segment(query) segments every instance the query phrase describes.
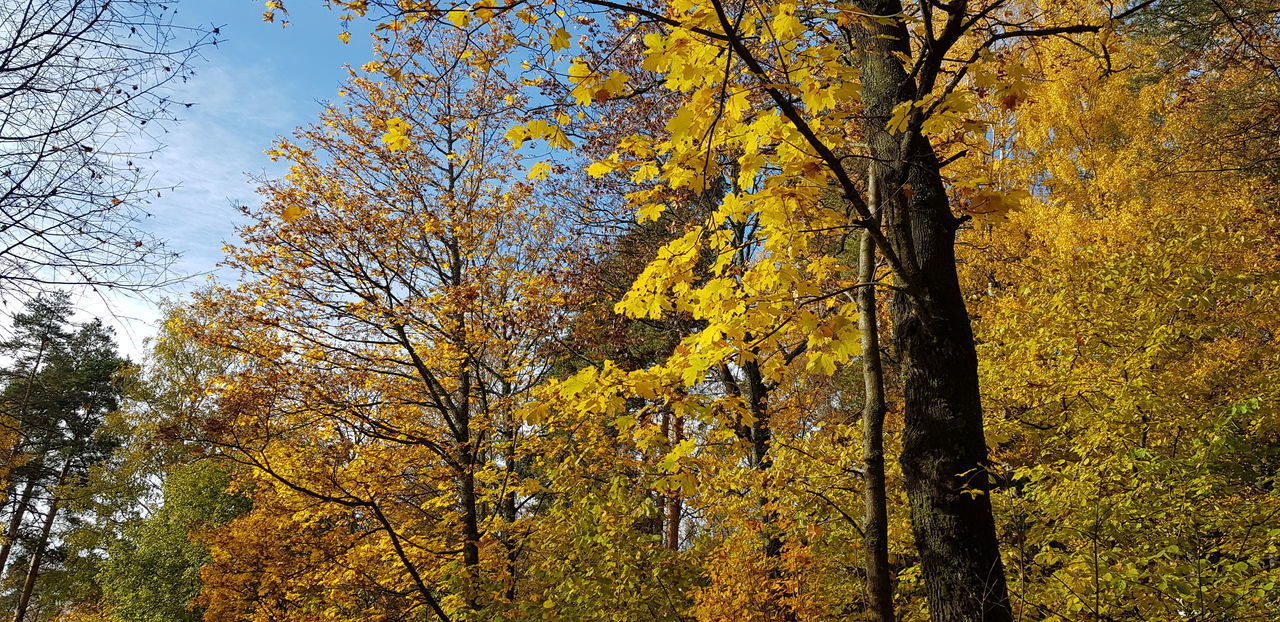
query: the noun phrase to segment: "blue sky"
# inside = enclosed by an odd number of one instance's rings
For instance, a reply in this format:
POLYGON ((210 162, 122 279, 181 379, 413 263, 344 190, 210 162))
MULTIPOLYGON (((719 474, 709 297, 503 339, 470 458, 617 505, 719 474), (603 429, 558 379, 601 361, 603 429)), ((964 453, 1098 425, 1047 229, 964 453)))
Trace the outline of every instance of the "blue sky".
MULTIPOLYGON (((180 88, 175 95, 196 105, 183 112, 183 122, 168 128, 162 139, 167 147, 146 164, 159 186, 178 185, 153 203, 145 227, 165 239, 184 256, 178 268, 189 275, 214 271, 224 242, 233 239, 238 216, 233 206, 257 201, 249 175, 279 175, 282 165, 270 163, 264 152, 275 138, 313 120, 322 108, 321 101, 334 98, 345 73, 343 63, 359 66, 370 58, 368 39, 357 34, 346 46, 336 38, 341 29, 338 19, 313 0, 291 2, 288 27, 262 22, 262 0, 180 0, 177 22, 220 26, 223 40, 218 46, 207 48, 195 79, 180 88)), ((100 316, 115 326, 122 351, 137 359, 158 316, 155 303, 162 297, 179 298, 206 281, 202 276, 181 286, 143 298, 103 297, 88 292, 77 301, 86 316, 100 316)))

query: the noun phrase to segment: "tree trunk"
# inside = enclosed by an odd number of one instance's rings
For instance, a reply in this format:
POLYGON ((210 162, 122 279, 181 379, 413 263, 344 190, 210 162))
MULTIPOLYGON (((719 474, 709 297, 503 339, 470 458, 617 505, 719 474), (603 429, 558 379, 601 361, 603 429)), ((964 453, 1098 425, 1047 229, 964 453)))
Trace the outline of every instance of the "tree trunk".
MULTIPOLYGON (((857 300, 862 347, 862 370, 864 383, 863 438, 865 531, 864 558, 866 569, 866 588, 873 620, 877 622, 893 622, 895 618, 888 552, 888 522, 883 441, 883 427, 887 406, 885 400, 882 363, 880 355, 875 288, 870 285, 875 279, 876 258, 874 242, 870 234, 864 232, 860 244, 859 267, 859 283, 865 284, 858 290, 857 300)), ((879 204, 876 172, 869 176, 869 200, 874 212, 879 204)))
MULTIPOLYGON (((763 472, 773 468, 773 458, 770 452, 772 441, 772 431, 769 420, 768 403, 771 387, 765 382, 757 359, 746 362, 742 365, 747 399, 750 410, 755 420, 747 430, 752 444, 752 453, 749 459, 752 468, 763 472)), ((764 555, 771 560, 769 576, 780 584, 784 576, 781 557, 785 546, 774 524, 778 517, 776 510, 768 509, 774 505, 776 498, 770 495, 761 497, 759 501, 762 511, 760 519, 768 533, 764 545, 764 555)), ((766 604, 767 619, 785 622, 793 622, 798 619, 794 610, 789 604, 772 601, 766 604)), ((785 595, 788 589, 780 593, 785 595)))
MULTIPOLYGON (((679 492, 670 492, 666 500, 666 512, 664 540, 666 548, 675 551, 679 551, 682 507, 682 500, 679 492)), ((669 439, 673 447, 684 439, 683 429, 684 418, 672 414, 668 414, 671 420, 669 439)))
POLYGON ((0 547, 0 576, 3 576, 3 572, 7 567, 7 563, 16 540, 35 488, 35 478, 29 478, 26 482, 13 511, 4 543, 0 547))
POLYGON ((463 470, 460 474, 460 499, 463 511, 462 524, 464 540, 463 547, 463 559, 466 566, 473 569, 479 566, 479 517, 475 484, 475 458, 471 449, 468 445, 463 451, 462 462, 463 470))
MULTIPOLYGON (((461 467, 459 475, 459 498, 462 509, 463 553, 464 563, 470 570, 478 578, 479 554, 479 516, 476 490, 475 471, 478 463, 477 452, 471 433, 472 376, 465 367, 459 378, 459 400, 455 415, 459 460, 461 467)), ((461 261, 456 251, 451 249, 454 268, 454 283, 461 283, 461 261)), ((456 320, 459 327, 466 327, 465 317, 458 313, 456 320)))
MULTIPOLYGON (((501 496, 499 511, 504 523, 501 539, 506 550, 508 583, 506 591, 508 601, 514 602, 517 596, 517 586, 519 547, 518 539, 515 530, 515 522, 517 518, 517 494, 514 490, 520 478, 516 448, 517 426, 511 413, 507 413, 501 431, 504 443, 503 452, 508 490, 501 496)), ((503 381, 502 395, 509 396, 513 394, 510 383, 503 381)))
MULTIPOLYGON (((955 266, 954 241, 958 220, 952 215, 941 175, 941 165, 929 142, 917 132, 890 134, 885 126, 897 104, 914 100, 915 85, 900 59, 911 57, 906 26, 897 20, 890 24, 869 23, 859 34, 866 131, 872 157, 888 169, 885 179, 887 237, 897 256, 910 266, 910 282, 902 282, 892 301, 895 347, 901 359, 905 419, 901 460, 917 549, 920 555, 931 617, 936 622, 1007 622, 1012 619, 990 502, 975 345, 955 266)), ((902 7, 897 0, 864 1, 863 9, 875 15, 898 15, 902 7)))
POLYGON ((55 492, 44 520, 40 537, 31 555, 30 565, 21 590, 14 616, 13 622, 24 622, 36 581, 39 575, 42 560, 59 506, 60 499, 56 495, 57 488, 63 483, 69 470, 71 462, 66 460, 52 489, 55 492))

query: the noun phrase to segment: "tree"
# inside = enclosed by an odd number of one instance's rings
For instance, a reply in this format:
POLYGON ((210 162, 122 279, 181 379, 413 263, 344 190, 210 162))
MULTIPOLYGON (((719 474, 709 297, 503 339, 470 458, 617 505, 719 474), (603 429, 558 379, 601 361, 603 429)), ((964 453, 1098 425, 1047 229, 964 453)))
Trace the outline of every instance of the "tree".
POLYGON ((106 549, 106 558, 95 580, 102 585, 102 601, 108 608, 112 620, 124 622, 197 622, 202 619, 202 610, 191 606, 202 586, 199 573, 212 559, 207 546, 198 540, 202 534, 233 519, 248 509, 247 498, 226 492, 232 478, 226 466, 212 461, 199 461, 167 469, 163 489, 163 505, 151 516, 128 523, 121 539, 111 542, 106 549))
MULTIPOLYGON (((990 91, 965 78, 976 73, 993 49, 1047 36, 1097 32, 1141 9, 1143 4, 1122 13, 1018 10, 1000 3, 935 5, 925 3, 908 13, 898 1, 863 3, 856 7, 779 4, 674 3, 654 9, 589 0, 572 5, 583 25, 593 23, 592 12, 615 10, 629 16, 629 28, 657 28, 644 37, 648 56, 643 68, 666 76, 666 87, 691 94, 667 125, 669 135, 645 155, 625 146, 602 165, 662 179, 673 189, 705 190, 720 173, 715 157, 735 159, 741 190, 730 195, 701 231, 692 231, 667 247, 672 258, 703 251, 724 256, 736 253, 734 237, 722 234, 722 219, 736 212, 759 214, 765 252, 806 263, 820 259, 815 231, 867 231, 894 277, 893 329, 904 391, 905 423, 901 460, 933 615, 938 620, 1008 620, 1011 616, 992 512, 974 338, 956 274, 954 239, 965 205, 950 196, 961 191, 943 173, 945 133, 974 130, 959 116, 971 94, 990 91), (872 215, 854 161, 865 157, 885 190, 884 217, 872 215), (859 146, 852 145, 848 123, 859 123, 859 146), (841 200, 834 207, 818 208, 829 192, 841 200), (793 206, 812 207, 807 215, 793 206)), ((682 271, 688 262, 652 262, 622 306, 630 314, 658 318, 669 308, 700 304, 721 282, 694 285, 682 271)), ((730 352, 716 338, 728 333, 730 342, 802 316, 795 307, 753 303, 761 296, 743 297, 749 313, 708 315, 707 345, 690 349, 690 361, 705 362, 730 352)), ((562 71, 549 64, 540 72, 565 75, 572 86, 570 107, 627 95, 630 72, 599 72, 590 58, 576 57, 562 71)), ((447 14, 457 26, 470 29, 470 10, 483 22, 516 13, 556 49, 569 48, 572 35, 552 14, 541 15, 536 7, 511 5, 500 12, 485 3, 447 14)), ((434 6, 360 2, 335 4, 360 15, 377 6, 393 28, 431 16, 434 6)), ((554 139, 564 129, 541 121, 512 129, 512 140, 554 139)), ((811 292, 785 276, 780 287, 817 303, 847 288, 811 292)), ((806 352, 815 369, 828 369, 853 351, 847 344, 839 353, 806 352)), ((663 205, 634 196, 642 219, 661 212, 663 205)), ((987 204, 1006 205, 1014 199, 991 189, 983 189, 987 204)), ((748 270, 762 275, 776 271, 777 262, 756 260, 748 270)), ((849 320, 829 304, 819 316, 849 320)), ((1012 109, 1017 93, 1006 88, 1000 99, 1012 109)))
MULTIPOLYGON (((21 476, 7 482, 9 490, 22 490, 15 496, 9 522, 10 528, 0 557, 7 558, 19 545, 26 557, 15 599, 14 621, 23 622, 33 601, 44 596, 37 588, 48 557, 56 550, 55 543, 67 530, 57 531, 59 516, 67 524, 67 505, 91 478, 95 467, 111 456, 121 440, 104 428, 105 416, 118 405, 118 389, 113 379, 126 362, 117 356, 110 331, 96 320, 72 326, 66 295, 38 298, 15 321, 16 341, 5 344, 19 354, 2 392, 5 409, 18 426, 19 442, 10 452, 22 465, 13 472, 21 476), (34 531, 24 529, 28 515, 38 524, 34 531)), ((16 563, 5 569, 12 574, 21 568, 16 563)))
MULTIPOLYGON (((1177 271, 1155 260, 1171 247, 1128 246, 1126 225, 1158 223, 1172 240, 1193 240, 1196 227, 1241 232, 1255 270, 1266 271, 1267 234, 1213 212, 1193 225, 1159 211, 1134 179, 1162 188, 1157 173, 1133 165, 1145 157, 1173 167, 1166 145, 1184 145, 1195 131, 1161 133, 1171 118, 1216 135, 1251 137, 1244 149, 1211 156, 1207 146, 1186 162, 1270 171, 1265 114, 1204 93, 1232 84, 1267 111, 1275 93, 1267 65, 1274 13, 1251 4, 1139 3, 1122 6, 996 2, 976 4, 677 2, 638 6, 586 0, 545 4, 332 2, 351 18, 373 14, 385 30, 429 38, 443 31, 502 40, 490 56, 457 56, 486 69, 497 65, 529 87, 525 117, 506 132, 516 147, 554 145, 593 176, 618 181, 639 221, 662 232, 662 245, 649 255, 614 308, 626 323, 595 306, 576 315, 582 326, 678 327, 655 353, 600 347, 577 372, 540 387, 523 418, 543 453, 532 461, 550 515, 572 527, 533 533, 547 543, 578 529, 619 544, 583 580, 552 587, 547 602, 577 615, 585 598, 601 594, 591 573, 630 582, 656 558, 638 535, 653 527, 653 493, 676 500, 705 582, 690 589, 690 612, 705 620, 745 616, 780 619, 862 614, 859 604, 823 592, 834 572, 853 585, 858 569, 834 553, 829 519, 844 520, 846 545, 860 522, 845 511, 847 464, 870 465, 876 453, 876 366, 860 347, 874 347, 874 289, 892 291, 891 369, 897 369, 903 405, 900 468, 918 554, 898 577, 904 619, 1012 620, 994 507, 1016 508, 1015 546, 1030 545, 1045 527, 1064 526, 1040 548, 1054 549, 1038 572, 1018 550, 1019 578, 1078 590, 1091 569, 1093 601, 1069 605, 1096 617, 1132 614, 1133 594, 1103 603, 1103 584, 1126 585, 1097 556, 1081 564, 1082 541, 1098 550, 1120 538, 1099 513, 1089 525, 1055 515, 1039 520, 1021 504, 1033 495, 1063 510, 1091 501, 1081 481, 1110 496, 1135 466, 1133 457, 1086 431, 1106 427, 1096 405, 1068 391, 1063 409, 1083 421, 1059 453, 1069 481, 1041 484, 1032 454, 1010 475, 988 455, 981 387, 998 407, 1027 407, 980 372, 978 350, 970 307, 1009 317, 1019 306, 999 276, 1046 285, 1041 322, 1056 328, 1049 337, 1022 323, 1019 337, 981 323, 1024 368, 1071 376, 1085 337, 1069 328, 1062 300, 1093 285, 1078 268, 1097 239, 1109 258, 1171 277, 1177 271), (1205 17, 1215 34, 1171 45, 1199 51, 1180 60, 1174 52, 1148 67, 1126 45, 1205 17), (1121 81, 1100 107, 1079 77, 1123 73, 1153 67, 1140 80, 1171 79, 1127 116, 1120 103, 1141 90, 1121 81), (861 457, 837 412, 844 393, 836 374, 860 364, 867 370, 861 457), (1063 231, 1047 216, 1007 237, 1000 226, 1055 203, 1081 230, 1063 231), (624 528, 592 531, 562 512, 567 507, 618 518, 624 528), (1161 218, 1090 220, 1100 208, 1161 218), (654 115, 641 121, 608 118, 617 110, 654 115), (1124 159, 1099 167, 1107 146, 1124 159), (956 240, 982 245, 957 257, 956 240), (849 245, 865 235, 867 252, 849 253, 849 245), (874 270, 873 255, 884 261, 889 277, 874 270), (1181 104, 1198 108, 1195 115, 1179 116, 1181 104), (911 600, 920 584, 928 604, 911 600), (635 129, 621 137, 610 126, 635 129)), ((1151 553, 1178 557, 1172 576, 1186 577, 1193 561, 1244 587, 1219 603, 1198 593, 1197 612, 1267 604, 1241 576, 1261 563, 1232 552, 1253 530, 1221 520, 1210 530, 1191 520, 1197 541, 1232 533, 1209 551, 1151 553)), ((1144 327, 1113 327, 1144 353, 1135 368, 1098 347, 1096 373, 1124 369, 1124 382, 1159 376, 1163 330, 1185 318, 1158 312, 1144 327)), ((1266 439, 1264 410, 1248 396, 1220 405, 1213 385, 1197 413, 1224 411, 1234 423, 1212 434, 1203 427, 1175 424, 1164 442, 1180 447, 1183 430, 1235 439, 1266 439)), ((1063 593, 1032 601, 1024 589, 1016 613, 1062 615, 1063 593)), ((400 149, 414 147, 395 108, 373 111, 400 149)), ((1231 448, 1196 453, 1221 472, 1240 473, 1231 448)), ((889 465, 879 477, 865 467, 867 505, 878 511, 876 490, 895 475, 889 465)), ((1223 480, 1204 480, 1213 500, 1240 512, 1223 480)), ((557 171, 556 156, 530 152, 533 177, 557 171)), ((1211 264, 1262 290, 1246 268, 1215 257, 1211 264)), ((891 616, 883 578, 870 614, 891 616)), ((1126 277, 1126 287, 1157 299, 1160 286, 1126 277)), ((1248 176, 1222 182, 1270 193, 1267 183, 1248 176)), ((883 571, 887 561, 875 542, 864 569, 883 571)), ((1170 602, 1190 597, 1180 579, 1167 581, 1170 602)), ((1000 410, 989 439, 1002 444, 1006 411, 1000 410)), ((418 77, 391 67, 387 81, 412 84, 418 77)), ((1215 289, 1215 300, 1232 306, 1236 293, 1215 289)), ((1270 330, 1259 325, 1250 342, 1260 348, 1270 330)), ((1118 506, 1141 507, 1132 494, 1117 494, 1118 506)), ((1186 462, 1162 461, 1165 473, 1182 472, 1186 462)), ((1250 527, 1266 529, 1265 513, 1250 515, 1250 527)), ((552 563, 537 568, 560 577, 552 563)))
POLYGON ((271 153, 293 164, 287 178, 264 184, 265 206, 254 211, 228 261, 243 272, 245 285, 217 290, 202 302, 212 321, 188 328, 204 341, 235 352, 241 364, 219 393, 225 408, 204 436, 230 459, 248 466, 255 511, 227 525, 223 547, 215 548, 208 604, 250 617, 300 616, 313 609, 335 607, 344 614, 376 609, 389 615, 421 610, 447 620, 494 615, 519 594, 520 517, 527 498, 515 455, 524 435, 515 413, 550 366, 540 350, 556 322, 559 296, 553 265, 558 234, 531 192, 538 171, 517 178, 518 161, 502 137, 510 122, 512 90, 491 60, 503 38, 498 34, 483 39, 403 37, 345 84, 342 100, 324 112, 321 124, 301 130, 271 153), (320 551, 304 574, 277 576, 268 565, 253 573, 236 570, 246 559, 227 543, 257 540, 267 528, 288 531, 260 553, 267 560, 306 547, 320 551), (331 603, 304 584, 351 596, 331 603), (414 52, 408 58, 390 53, 401 46, 414 52), (366 571, 371 559, 395 560, 366 571))
MULTIPOLYGON (((1262 94, 1277 77, 1262 64, 1227 62, 1212 48, 1199 55, 1163 56, 1164 36, 1109 44, 1108 65, 1080 49, 1056 43, 1043 58, 1004 58, 1036 77, 1051 72, 1055 81, 1034 80, 1016 118, 994 128, 980 161, 959 173, 1038 188, 1021 209, 966 233, 966 279, 973 290, 985 390, 995 417, 988 430, 1006 474, 1005 533, 1025 615, 1041 619, 1245 619, 1270 615, 1276 568, 1256 556, 1273 545, 1260 542, 1278 529, 1272 490, 1277 456, 1274 409, 1276 287, 1274 281, 1277 240, 1273 227, 1275 182, 1265 161, 1249 163, 1238 155, 1270 148, 1247 139, 1224 153, 1222 139, 1268 114, 1267 108, 1223 114, 1222 95, 1237 88, 1262 94)), ((1223 23, 1220 41, 1231 42, 1232 29, 1223 23)))
POLYGON ((136 226, 151 196, 164 189, 152 185, 139 164, 157 145, 156 133, 187 104, 171 99, 171 85, 193 76, 192 65, 202 47, 216 42, 217 30, 175 25, 173 4, 150 0, 3 0, 0 9, 0 125, 0 286, 8 297, 45 285, 68 284, 138 289, 165 283, 174 255, 160 241, 136 226))

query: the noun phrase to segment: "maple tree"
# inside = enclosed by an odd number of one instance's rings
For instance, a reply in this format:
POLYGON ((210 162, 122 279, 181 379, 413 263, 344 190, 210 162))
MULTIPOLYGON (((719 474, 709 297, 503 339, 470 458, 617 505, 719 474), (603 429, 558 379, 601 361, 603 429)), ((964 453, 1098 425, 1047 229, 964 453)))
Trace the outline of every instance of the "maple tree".
POLYGON ((1203 72, 1157 63, 1160 41, 1145 38, 1109 46, 1111 68, 1076 49, 1058 48, 1042 62, 1027 62, 1029 73, 1059 76, 1032 87, 1016 121, 994 134, 976 174, 999 176, 1008 183, 1040 186, 1039 196, 996 227, 973 234, 985 251, 973 254, 970 291, 985 292, 976 304, 987 398, 997 416, 988 432, 1017 492, 1008 499, 1009 532, 1029 614, 1045 619, 1172 619, 1180 615, 1243 620, 1275 609, 1273 570, 1258 558, 1277 525, 1268 512, 1276 436, 1265 377, 1274 371, 1274 346, 1269 335, 1275 297, 1275 231, 1267 224, 1272 180, 1263 161, 1227 163, 1216 137, 1236 129, 1243 116, 1218 114, 1220 93, 1259 86, 1257 67, 1237 63, 1203 72), (1240 451, 1247 442, 1257 451, 1242 463, 1240 451))
POLYGON ((140 604, 119 594, 160 550, 193 555, 184 580, 144 594, 164 608, 191 602, 206 620, 1144 620, 1265 618, 1275 611, 1277 507, 1277 239, 1275 225, 1276 8, 1262 3, 788 2, 333 2, 343 21, 373 19, 375 61, 352 71, 335 104, 268 153, 290 166, 284 178, 262 181, 262 198, 226 255, 239 275, 200 295, 166 327, 170 354, 218 363, 200 381, 160 372, 143 402, 157 404, 167 436, 220 469, 203 494, 240 504, 223 524, 148 523, 116 541, 100 602, 84 601, 76 619, 138 619, 140 604))
POLYGON ((524 440, 515 412, 547 367, 538 350, 557 317, 557 286, 547 262, 554 256, 557 232, 532 195, 532 186, 504 138, 513 94, 491 62, 490 40, 414 38, 394 41, 414 52, 411 57, 388 54, 354 73, 319 124, 278 145, 271 154, 292 164, 286 179, 263 184, 265 203, 242 233, 244 244, 230 249, 228 264, 244 272, 245 285, 213 291, 202 304, 212 321, 195 329, 203 341, 238 352, 245 370, 229 377, 222 393, 226 417, 213 423, 207 435, 230 459, 252 467, 254 511, 230 524, 230 532, 253 538, 277 532, 282 545, 263 550, 263 556, 287 554, 293 545, 330 553, 313 556, 311 575, 259 575, 250 586, 234 568, 248 560, 217 543, 207 605, 211 616, 237 605, 251 608, 240 613, 260 620, 307 614, 308 607, 360 610, 360 599, 286 605, 324 585, 331 595, 361 588, 387 594, 387 607, 430 610, 442 619, 464 619, 510 598, 519 588, 514 560, 521 548, 518 515, 527 498, 516 450, 524 440), (370 572, 370 559, 398 559, 398 567, 370 572), (278 600, 257 601, 248 595, 265 591, 278 600))
MULTIPOLYGON (((665 88, 684 94, 661 134, 619 137, 617 151, 590 167, 596 176, 625 170, 634 182, 657 179, 661 186, 628 195, 642 221, 661 217, 674 189, 700 195, 726 183, 718 209, 661 249, 617 306, 621 313, 652 320, 685 313, 706 326, 686 337, 666 361, 646 369, 588 368, 559 386, 557 408, 621 413, 628 395, 660 402, 713 426, 745 412, 749 421, 726 426, 754 446, 748 460, 764 470, 771 466, 775 386, 793 384, 791 365, 803 355, 805 373, 829 374, 858 353, 851 305, 830 304, 842 294, 874 285, 847 278, 854 268, 831 251, 833 240, 863 230, 892 274, 894 342, 903 389, 904 418, 901 463, 932 617, 936 619, 1009 619, 1011 615, 993 520, 974 340, 957 276, 953 239, 967 219, 997 220, 1028 196, 979 177, 958 180, 943 172, 944 163, 964 158, 966 141, 1025 102, 1029 88, 1021 66, 1004 64, 1001 57, 1022 46, 1074 34, 1077 46, 1107 52, 1110 36, 1151 3, 1117 9, 1088 5, 1031 11, 1000 3, 979 6, 922 4, 907 11, 897 3, 797 7, 789 4, 672 3, 658 9, 590 1, 572 4, 479 4, 440 11, 431 3, 331 3, 355 15, 379 8, 383 25, 396 30, 441 16, 458 28, 475 33, 513 13, 531 37, 536 76, 524 81, 541 88, 550 76, 566 84, 557 105, 569 110, 643 92, 643 75, 600 63, 592 37, 634 43, 641 37, 612 34, 643 32, 644 71, 658 76, 665 88), (884 214, 873 214, 861 179, 875 179, 884 189, 884 214), (687 392, 712 377, 713 369, 726 384, 726 391, 690 397, 687 392), (975 122, 966 113, 985 100, 990 119, 975 122), (575 36, 585 54, 574 55, 575 36)), ((531 139, 567 149, 583 118, 560 113, 554 120, 533 119, 507 133, 517 147, 531 139)), ((696 453, 683 440, 662 459, 676 486, 695 487, 680 461, 696 453)), ((766 556, 780 553, 781 541, 767 536, 766 556)), ((637 436, 647 434, 652 422, 635 422, 637 436)))

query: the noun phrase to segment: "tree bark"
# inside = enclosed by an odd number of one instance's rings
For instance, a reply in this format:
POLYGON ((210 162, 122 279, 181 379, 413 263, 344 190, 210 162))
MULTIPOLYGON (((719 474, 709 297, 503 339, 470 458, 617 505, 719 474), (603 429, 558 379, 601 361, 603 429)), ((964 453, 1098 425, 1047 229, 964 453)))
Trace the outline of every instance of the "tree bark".
POLYGON ((469 443, 463 447, 460 463, 464 466, 460 475, 460 499, 463 511, 462 524, 464 540, 463 545, 463 559, 466 566, 473 569, 479 566, 479 516, 475 483, 475 466, 476 462, 473 450, 469 443))
MULTIPOLYGON (((863 435, 864 502, 865 508, 864 531, 864 562, 866 566, 866 588, 873 620, 877 622, 894 622, 893 592, 888 557, 888 521, 883 440, 883 426, 887 408, 884 391, 883 368, 880 353, 875 289, 870 284, 875 281, 876 257, 874 239, 865 231, 861 237, 859 260, 859 283, 866 284, 858 291, 857 300, 862 348, 862 372, 864 384, 863 435)), ((874 170, 869 176, 869 201, 875 214, 879 205, 877 175, 874 170)))
MULTIPOLYGON (((742 364, 747 402, 755 420, 747 430, 752 446, 752 453, 749 458, 752 468, 764 472, 772 468, 774 459, 770 452, 773 437, 769 419, 768 403, 771 387, 765 381, 757 359, 742 364)), ((769 573, 770 578, 780 582, 785 577, 781 564, 784 543, 774 524, 778 518, 776 510, 770 509, 777 500, 771 495, 760 497, 761 513, 760 520, 769 532, 764 543, 764 555, 771 560, 769 573)), ((798 619, 794 610, 789 604, 772 601, 767 604, 768 619, 784 622, 793 622, 798 619)))
MULTIPOLYGON (((935 622, 1007 622, 1012 619, 989 495, 985 446, 974 337, 956 273, 954 243, 958 220, 952 215, 937 156, 925 137, 915 130, 892 135, 885 127, 896 105, 914 100, 916 85, 900 59, 911 57, 906 26, 896 19, 891 23, 867 23, 858 34, 867 139, 874 159, 889 170, 884 180, 886 235, 895 254, 910 267, 909 282, 900 281, 892 300, 895 349, 899 354, 904 396, 903 450, 900 457, 911 513, 914 536, 921 562, 931 617, 935 622)), ((902 9, 899 0, 874 0, 861 3, 865 11, 878 15, 899 15, 902 9)))
MULTIPOLYGON (((680 534, 682 507, 682 500, 679 492, 670 492, 666 500, 666 514, 664 526, 664 535, 665 545, 669 550, 678 551, 680 543, 680 534)), ((670 442, 673 447, 684 439, 684 418, 669 413, 670 423, 670 442)))
POLYGON ((16 540, 35 488, 35 478, 28 478, 13 510, 4 543, 0 547, 0 576, 2 576, 16 540))
MULTIPOLYGON (((504 523, 501 536, 501 540, 506 550, 507 566, 507 583, 506 596, 509 601, 514 602, 517 596, 517 587, 519 548, 518 535, 514 532, 518 508, 516 486, 521 477, 517 463, 518 458, 516 449, 517 435, 517 425, 511 412, 506 412, 500 432, 503 439, 503 457, 507 489, 499 501, 499 511, 504 523)), ((503 397, 513 395, 511 384, 504 380, 502 384, 502 393, 503 397)))
POLYGON ((60 500, 56 495, 57 488, 63 483, 69 470, 71 462, 66 460, 56 481, 52 488, 55 492, 44 520, 40 537, 32 553, 29 568, 22 587, 13 620, 15 622, 23 622, 27 613, 36 581, 39 575, 42 560, 59 506, 60 500))

